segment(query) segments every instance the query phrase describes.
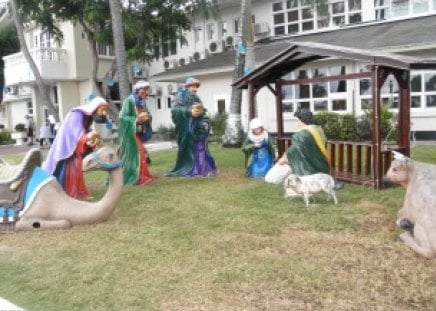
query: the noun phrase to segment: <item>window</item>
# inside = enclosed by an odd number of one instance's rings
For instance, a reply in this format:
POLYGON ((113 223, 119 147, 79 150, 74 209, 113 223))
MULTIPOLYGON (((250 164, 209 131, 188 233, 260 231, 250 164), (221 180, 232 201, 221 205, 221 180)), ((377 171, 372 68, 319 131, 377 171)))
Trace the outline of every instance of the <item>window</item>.
POLYGON ((425 13, 429 11, 429 0, 412 0, 412 14, 420 14, 425 13))
MULTIPOLYGON (((412 109, 436 108, 436 71, 430 71, 424 72, 420 71, 418 72, 411 72, 410 81, 410 104, 412 109)), ((387 78, 380 91, 381 103, 388 105, 395 110, 399 105, 399 85, 393 75, 389 75, 387 78)), ((372 108, 372 87, 370 79, 360 79, 360 91, 361 109, 372 108)))
POLYGON ((112 46, 106 45, 102 43, 98 43, 97 41, 97 49, 98 55, 105 56, 114 56, 114 47, 112 46))
POLYGON ((168 30, 168 33, 164 33, 162 36, 162 57, 166 57, 170 55, 176 55, 177 53, 177 40, 175 36, 177 29, 174 27, 170 26, 168 30))
POLYGON ((233 20, 233 26, 234 34, 238 34, 239 32, 239 18, 237 18, 233 20))
POLYGON ((120 101, 119 84, 118 82, 113 82, 113 83, 110 87, 109 85, 110 96, 111 100, 116 101, 120 101))
POLYGON ((154 35, 153 38, 153 55, 155 59, 159 59, 160 53, 160 40, 158 36, 156 35, 154 35))
POLYGON ((171 104, 172 102, 170 97, 167 97, 167 107, 170 108, 171 108, 171 104))
POLYGON ((227 36, 228 32, 228 27, 227 22, 222 22, 221 25, 221 37, 225 38, 227 36))
MULTIPOLYGON (((326 82, 318 82, 312 84, 312 93, 314 98, 322 98, 327 97, 328 93, 328 83, 326 82)), ((313 76, 314 78, 327 76, 327 68, 317 68, 313 70, 313 76)))
MULTIPOLYGON (((313 111, 348 111, 347 92, 347 87, 346 80, 338 81, 314 81, 310 83, 294 85, 282 85, 282 91, 283 113, 292 113, 295 109, 305 107, 313 111)), ((346 66, 332 66, 330 67, 318 67, 303 69, 293 72, 282 77, 283 80, 296 80, 331 76, 345 74, 346 66)))
POLYGON ((403 17, 413 15, 424 14, 436 9, 436 0, 374 0, 375 17, 377 20, 388 19, 391 17, 403 17))
POLYGON ((216 33, 215 24, 208 24, 207 26, 206 24, 207 38, 208 40, 212 40, 215 39, 216 35, 216 33))
POLYGON ((58 99, 58 90, 57 86, 53 86, 52 91, 53 97, 53 101, 54 105, 56 105, 57 106, 59 102, 58 99))
POLYGON ((30 101, 26 103, 27 107, 27 114, 32 115, 33 115, 33 108, 32 101, 31 103, 30 101))
POLYGON ((290 34, 305 32, 326 28, 330 25, 340 26, 349 23, 360 23, 362 20, 362 0, 333 0, 324 2, 314 7, 313 1, 299 0, 290 0, 286 1, 272 3, 272 11, 275 35, 290 34))
MULTIPOLYGON (((333 93, 342 93, 347 91, 346 84, 346 80, 340 80, 336 81, 330 81, 330 92, 333 93)), ((331 66, 333 67, 329 67, 329 69, 330 75, 334 75, 335 76, 339 75, 343 75, 347 72, 345 66, 331 66)))
POLYGON ((194 34, 195 38, 194 39, 196 43, 200 41, 202 37, 202 28, 201 26, 197 26, 195 29, 195 33, 194 34))
POLYGON ((225 100, 223 99, 221 99, 217 101, 217 109, 218 113, 225 113, 226 109, 225 108, 226 104, 225 106, 225 100))
POLYGON ((274 30, 275 35, 281 35, 285 34, 285 27, 283 26, 278 26, 280 27, 275 27, 274 30))
POLYGON ((336 26, 344 25, 345 23, 345 5, 344 1, 340 1, 338 2, 332 3, 331 9, 332 15, 332 24, 336 26))
POLYGON ((275 2, 277 3, 273 3, 273 10, 274 12, 279 11, 281 11, 283 9, 282 4, 282 2, 275 2))
POLYGON ((389 18, 389 0, 374 0, 375 14, 375 19, 378 20, 384 20, 389 18))
POLYGON ((391 0, 391 13, 392 17, 397 17, 404 16, 409 14, 409 4, 410 0, 391 0))
POLYGON ((284 14, 282 13, 278 13, 280 14, 276 14, 273 16, 274 24, 283 24, 285 21, 284 14))
POLYGON ((159 111, 162 107, 161 106, 161 98, 159 98, 161 97, 157 98, 157 108, 159 111))

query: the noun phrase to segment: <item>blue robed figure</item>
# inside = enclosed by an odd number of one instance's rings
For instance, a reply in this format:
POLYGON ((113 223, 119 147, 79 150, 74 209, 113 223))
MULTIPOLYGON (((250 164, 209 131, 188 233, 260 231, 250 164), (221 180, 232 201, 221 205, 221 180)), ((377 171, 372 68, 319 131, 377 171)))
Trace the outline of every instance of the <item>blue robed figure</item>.
POLYGON ((247 177, 256 178, 264 177, 271 167, 273 166, 275 157, 275 149, 273 144, 273 140, 269 138, 268 132, 263 127, 261 120, 259 118, 255 118, 250 121, 250 128, 247 137, 242 146, 242 150, 245 155, 245 164, 247 169, 246 173, 247 177))

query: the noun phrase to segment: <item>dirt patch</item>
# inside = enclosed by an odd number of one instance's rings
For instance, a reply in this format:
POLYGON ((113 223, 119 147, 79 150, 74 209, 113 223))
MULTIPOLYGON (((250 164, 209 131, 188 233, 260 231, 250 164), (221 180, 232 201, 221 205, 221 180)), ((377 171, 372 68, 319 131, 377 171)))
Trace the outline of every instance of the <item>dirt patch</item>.
POLYGON ((358 222, 358 229, 368 233, 372 233, 384 231, 388 231, 391 232, 396 230, 395 220, 390 218, 386 211, 384 205, 366 201, 362 201, 353 206, 353 208, 358 208, 367 211, 368 214, 360 220, 358 222))

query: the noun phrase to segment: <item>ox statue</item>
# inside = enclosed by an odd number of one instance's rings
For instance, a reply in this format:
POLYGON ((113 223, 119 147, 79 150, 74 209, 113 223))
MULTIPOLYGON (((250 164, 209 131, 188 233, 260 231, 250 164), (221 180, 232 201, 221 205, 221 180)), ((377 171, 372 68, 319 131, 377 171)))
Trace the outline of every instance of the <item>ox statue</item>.
POLYGON ((399 239, 419 254, 428 258, 436 258, 436 165, 414 161, 398 152, 394 152, 394 160, 383 179, 383 183, 387 186, 391 184, 397 184, 406 188, 406 192, 403 207, 399 210, 396 224, 407 231, 399 235, 399 239))

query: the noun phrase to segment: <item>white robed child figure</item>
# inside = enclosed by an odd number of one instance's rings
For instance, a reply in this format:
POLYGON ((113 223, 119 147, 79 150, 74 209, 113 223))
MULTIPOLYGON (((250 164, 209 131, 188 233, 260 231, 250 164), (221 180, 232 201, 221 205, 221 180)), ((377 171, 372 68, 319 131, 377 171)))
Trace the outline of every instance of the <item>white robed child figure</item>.
POLYGON ((264 128, 262 122, 259 118, 255 118, 250 121, 250 128, 247 137, 242 146, 242 150, 245 155, 245 165, 247 169, 246 173, 247 177, 256 178, 264 177, 273 165, 275 157, 275 150, 273 140, 269 137, 268 133, 264 128))

